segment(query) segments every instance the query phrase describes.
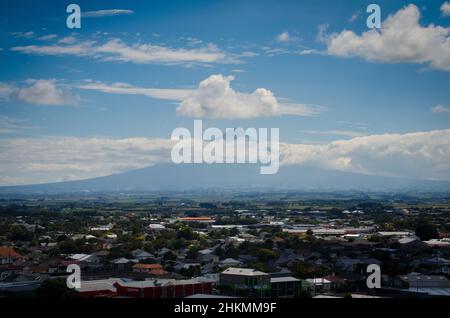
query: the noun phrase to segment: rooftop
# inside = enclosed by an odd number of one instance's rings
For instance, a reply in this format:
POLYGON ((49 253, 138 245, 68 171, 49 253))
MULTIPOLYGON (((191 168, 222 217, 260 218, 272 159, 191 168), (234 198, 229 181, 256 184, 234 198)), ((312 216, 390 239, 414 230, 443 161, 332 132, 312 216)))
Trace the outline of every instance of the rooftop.
POLYGON ((236 268, 230 267, 222 272, 222 274, 234 275, 251 276, 257 276, 268 275, 268 274, 254 269, 246 268, 236 268))

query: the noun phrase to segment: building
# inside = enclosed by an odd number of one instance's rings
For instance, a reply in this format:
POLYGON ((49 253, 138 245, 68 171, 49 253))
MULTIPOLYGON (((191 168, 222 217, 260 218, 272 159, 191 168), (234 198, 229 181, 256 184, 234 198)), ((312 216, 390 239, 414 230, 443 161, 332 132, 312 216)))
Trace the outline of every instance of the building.
POLYGON ((128 259, 123 257, 122 257, 111 261, 111 262, 113 270, 119 272, 127 272, 132 270, 132 266, 137 263, 137 261, 128 259))
POLYGON ((268 297, 270 294, 270 275, 266 273, 252 269, 246 268, 235 268, 231 267, 220 273, 219 283, 222 289, 223 293, 227 295, 247 297, 268 297))
POLYGON ((182 217, 178 219, 179 221, 184 222, 192 222, 209 223, 213 223, 216 221, 211 217, 205 216, 201 216, 199 217, 182 217))
POLYGON ((290 297, 290 298, 298 296, 301 290, 301 281, 298 279, 288 276, 290 277, 272 277, 270 280, 271 297, 276 298, 285 298, 290 297))
POLYGON ((24 257, 14 250, 14 248, 10 247, 0 247, 0 265, 12 264, 18 261, 24 260, 24 257))
POLYGON ((155 256, 143 250, 138 249, 131 251, 132 256, 139 261, 143 261, 148 259, 152 259, 156 257, 155 256))
POLYGON ((199 293, 202 294, 212 294, 212 281, 205 278, 196 278, 188 280, 175 280, 169 279, 126 282, 121 281, 113 285, 117 288, 117 296, 139 298, 181 298, 199 293))
POLYGON ((155 270, 163 270, 163 266, 159 264, 149 264, 137 263, 132 266, 132 270, 133 272, 148 273, 155 270))

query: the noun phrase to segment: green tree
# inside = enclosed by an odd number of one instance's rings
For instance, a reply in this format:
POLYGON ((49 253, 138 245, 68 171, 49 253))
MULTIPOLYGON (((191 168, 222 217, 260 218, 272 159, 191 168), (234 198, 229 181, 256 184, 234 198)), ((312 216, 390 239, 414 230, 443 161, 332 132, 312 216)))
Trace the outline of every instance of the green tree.
POLYGON ((61 279, 48 279, 42 283, 40 287, 36 291, 36 297, 39 298, 64 299, 69 298, 73 293, 73 291, 67 287, 65 280, 61 279))
POLYGON ((438 238, 439 236, 438 230, 436 226, 429 221, 427 220, 422 219, 418 221, 418 222, 415 229, 415 233, 422 241, 426 241, 432 239, 438 238))

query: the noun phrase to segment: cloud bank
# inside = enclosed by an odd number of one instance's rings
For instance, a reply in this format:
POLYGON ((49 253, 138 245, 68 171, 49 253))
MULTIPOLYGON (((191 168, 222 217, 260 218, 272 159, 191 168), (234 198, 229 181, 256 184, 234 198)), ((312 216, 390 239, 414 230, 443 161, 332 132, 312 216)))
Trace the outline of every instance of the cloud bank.
POLYGON ((125 171, 144 167, 170 160, 171 141, 166 140, 139 138, 127 138, 123 139, 101 138, 48 137, 35 138, 11 139, 3 140, 0 144, 0 185, 40 183, 75 180, 108 175, 125 171))
MULTIPOLYGON (((167 139, 152 139, 139 137, 119 139, 109 138, 41 137, 39 138, 24 138, 4 139, 0 145, 0 185, 24 184, 73 180, 103 176, 157 164, 170 162, 170 152, 174 142, 167 139)), ((387 134, 358 137, 347 140, 338 140, 325 144, 280 144, 282 165, 297 165, 373 175, 450 181, 450 129, 402 134, 387 134)))
POLYGON ((320 168, 352 172, 374 175, 401 177, 423 179, 450 180, 450 129, 402 134, 387 134, 358 137, 348 140, 340 140, 322 145, 289 144, 279 145, 283 155, 282 164, 306 165, 320 168))

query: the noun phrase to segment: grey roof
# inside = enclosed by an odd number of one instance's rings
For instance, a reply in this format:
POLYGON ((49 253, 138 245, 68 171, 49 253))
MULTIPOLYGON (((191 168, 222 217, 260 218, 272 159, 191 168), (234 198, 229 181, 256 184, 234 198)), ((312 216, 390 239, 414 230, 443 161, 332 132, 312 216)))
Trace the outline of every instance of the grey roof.
POLYGON ((233 268, 231 267, 222 272, 222 274, 236 275, 251 276, 255 276, 268 275, 268 274, 254 269, 246 268, 233 268))
POLYGON ((275 278, 271 278, 270 281, 271 283, 275 283, 290 282, 297 282, 300 280, 293 277, 273 277, 275 278))
POLYGON ((220 260, 220 264, 231 264, 231 265, 235 264, 239 264, 242 263, 238 260, 231 258, 227 258, 225 259, 221 261, 220 260))

